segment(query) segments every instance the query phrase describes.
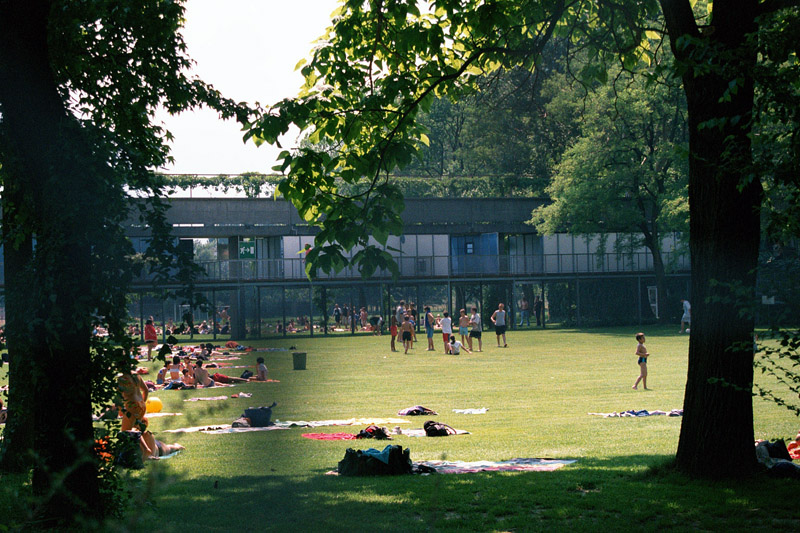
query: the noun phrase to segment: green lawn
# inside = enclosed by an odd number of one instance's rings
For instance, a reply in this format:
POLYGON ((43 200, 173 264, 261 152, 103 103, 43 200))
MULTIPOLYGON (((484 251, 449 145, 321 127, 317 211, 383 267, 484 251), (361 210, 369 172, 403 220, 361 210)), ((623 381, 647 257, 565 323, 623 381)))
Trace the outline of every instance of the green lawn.
MULTIPOLYGON (((494 334, 484 333, 484 351, 455 357, 425 350, 424 333, 410 354, 389 352, 389 336, 291 338, 267 343, 308 352, 307 370, 293 371, 291 352, 262 352, 275 383, 186 392, 160 391, 165 411, 184 412, 184 416, 152 419, 151 428, 164 442, 180 442, 188 449, 177 457, 132 474, 145 502, 129 527, 154 531, 339 531, 413 531, 436 530, 506 531, 631 529, 648 530, 799 530, 795 482, 758 478, 744 483, 691 481, 665 467, 676 451, 681 419, 664 417, 606 419, 586 414, 630 409, 667 410, 682 407, 688 339, 672 328, 647 328, 651 391, 630 390, 637 375, 635 329, 510 331, 507 349, 496 348, 494 334), (434 418, 471 434, 444 438, 395 437, 393 443, 410 448, 412 460, 502 460, 517 457, 576 458, 578 462, 553 472, 350 478, 323 475, 343 457, 346 448, 384 447, 385 441, 315 441, 300 437, 303 432, 357 432, 362 427, 330 427, 219 435, 162 433, 165 428, 231 422, 248 406, 266 405, 277 400, 273 418, 291 420, 394 416, 402 408, 420 403, 439 412, 434 418), (208 402, 182 402, 186 397, 230 394, 239 391, 253 392, 253 398, 208 402), (490 408, 485 415, 454 414, 453 408, 490 408)), ((754 399, 756 438, 787 438, 796 434, 800 421, 782 407, 754 399)), ((412 423, 402 427, 420 427, 427 418, 407 417, 412 423)), ((255 361, 255 352, 244 359, 255 361)))

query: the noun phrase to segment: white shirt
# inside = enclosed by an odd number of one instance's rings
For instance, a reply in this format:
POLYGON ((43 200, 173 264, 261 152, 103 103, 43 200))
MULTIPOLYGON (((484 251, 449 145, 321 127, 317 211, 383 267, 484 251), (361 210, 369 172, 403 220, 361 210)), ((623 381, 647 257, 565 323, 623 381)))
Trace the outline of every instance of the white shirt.
POLYGON ((473 321, 472 331, 481 331, 481 318, 479 314, 475 312, 470 319, 472 323, 473 321))
POLYGON ((445 334, 451 334, 452 332, 452 321, 450 317, 444 317, 441 319, 441 323, 442 333, 445 334))
POLYGON ((455 342, 451 343, 452 355, 456 355, 460 354, 460 348, 463 346, 461 342, 456 340, 455 342))

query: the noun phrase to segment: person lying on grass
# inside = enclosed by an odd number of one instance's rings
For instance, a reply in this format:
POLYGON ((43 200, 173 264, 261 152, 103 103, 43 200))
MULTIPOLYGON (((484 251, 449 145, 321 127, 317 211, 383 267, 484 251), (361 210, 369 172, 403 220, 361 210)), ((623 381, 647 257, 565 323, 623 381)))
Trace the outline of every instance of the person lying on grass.
POLYGON ((155 439, 154 435, 148 430, 141 432, 137 430, 128 430, 127 432, 135 439, 138 434, 138 439, 139 447, 142 453, 142 459, 145 461, 149 459, 155 459, 169 455, 177 451, 184 450, 185 447, 177 443, 171 444, 167 444, 159 440, 155 439))

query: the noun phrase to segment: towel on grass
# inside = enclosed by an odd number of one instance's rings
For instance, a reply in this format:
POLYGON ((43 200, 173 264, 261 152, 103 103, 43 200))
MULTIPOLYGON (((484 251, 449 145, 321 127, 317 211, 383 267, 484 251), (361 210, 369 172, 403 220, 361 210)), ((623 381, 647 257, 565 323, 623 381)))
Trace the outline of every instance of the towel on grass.
POLYGON ((212 397, 198 397, 186 399, 182 400, 185 402, 208 401, 211 401, 224 400, 228 399, 228 396, 216 396, 212 397))
POLYGON ((600 416, 605 418, 614 417, 641 417, 663 415, 674 417, 682 416, 683 412, 683 409, 673 409, 669 412, 660 410, 649 411, 645 410, 631 410, 619 412, 603 413, 588 413, 589 415, 600 416))
POLYGON ((459 409, 453 409, 452 411, 456 413, 463 414, 485 414, 488 410, 488 408, 482 408, 459 409))
POLYGON ((164 460, 172 458, 176 456, 180 453, 181 450, 177 450, 165 456, 153 457, 149 459, 156 460, 164 460))
POLYGON ((314 440, 353 440, 357 438, 356 434, 346 433, 303 433, 302 437, 314 440))
POLYGON ((260 427, 231 427, 216 429, 208 430, 203 433, 210 434, 225 434, 232 433, 255 432, 262 431, 283 430, 288 428, 272 425, 268 426, 260 427))
POLYGON ((146 416, 148 418, 167 417, 172 416, 180 416, 184 415, 181 413, 157 412, 159 413, 147 413, 146 416))
POLYGON ((318 421, 285 421, 275 420, 273 424, 285 427, 319 427, 330 426, 375 425, 382 426, 395 424, 406 424, 411 423, 406 420, 395 418, 353 418, 349 419, 322 420, 318 421))
POLYGON ((415 462, 414 465, 423 465, 435 469, 437 473, 446 474, 458 474, 482 472, 507 471, 552 471, 560 468, 568 464, 576 462, 576 460, 566 460, 531 458, 517 458, 509 460, 496 462, 490 461, 474 461, 470 462, 460 461, 443 461, 439 460, 415 462))
POLYGON ((164 433, 184 433, 203 432, 224 429, 232 427, 230 424, 218 424, 216 425, 211 425, 182 428, 163 430, 164 433))

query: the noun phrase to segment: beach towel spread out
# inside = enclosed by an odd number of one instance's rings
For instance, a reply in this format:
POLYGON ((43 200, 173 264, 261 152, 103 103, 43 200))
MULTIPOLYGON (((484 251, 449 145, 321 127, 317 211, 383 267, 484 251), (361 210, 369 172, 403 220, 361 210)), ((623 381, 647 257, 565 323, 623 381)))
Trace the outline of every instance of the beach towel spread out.
POLYGON ((313 427, 336 426, 344 426, 361 425, 365 426, 372 425, 379 425, 406 424, 411 423, 406 420, 395 418, 353 418, 349 419, 328 420, 312 421, 285 421, 275 420, 273 424, 283 427, 313 427))
POLYGON ((270 426, 256 427, 231 427, 216 429, 205 431, 202 433, 209 434, 224 434, 233 433, 256 432, 261 431, 284 430, 289 428, 271 425, 270 426))
POLYGON ((314 440, 353 440, 357 438, 356 434, 346 433, 303 433, 302 437, 314 440))
POLYGON ((568 464, 576 462, 576 460, 565 460, 530 458, 518 458, 510 460, 496 462, 490 461, 475 461, 471 462, 459 461, 443 461, 439 460, 415 462, 414 465, 423 465, 435 469, 437 473, 446 474, 458 474, 482 472, 507 471, 552 471, 560 468, 568 464))
POLYGON ((165 433, 183 433, 204 432, 229 428, 232 426, 229 424, 218 424, 216 425, 198 426, 192 427, 172 429, 166 430, 161 430, 165 433))
POLYGON ((673 409, 670 411, 656 410, 652 411, 642 410, 631 410, 619 412, 603 413, 588 413, 589 415, 600 416, 605 418, 614 417, 641 417, 663 415, 671 417, 678 417, 683 415, 683 409, 673 409))
POLYGON ((208 401, 211 401, 224 400, 228 399, 228 396, 216 396, 212 397, 198 397, 186 399, 182 400, 185 402, 208 401))
POLYGON ((148 419, 151 418, 163 417, 176 416, 181 416, 184 414, 182 413, 173 413, 163 412, 160 412, 156 413, 147 413, 146 416, 148 419))
POLYGON ((432 410, 427 408, 420 405, 417 405, 412 407, 407 408, 400 411, 397 414, 401 416, 411 416, 434 415, 439 414, 432 410))
MULTIPOLYGON (((399 434, 411 437, 427 437, 425 429, 404 429, 399 434)), ((470 432, 463 430, 453 428, 455 431, 455 435, 459 435, 470 434, 470 432)))
POLYGON ((455 409, 451 410, 455 413, 464 414, 485 414, 488 410, 488 408, 482 408, 460 409, 455 409))
POLYGON ((256 348, 255 351, 260 352, 284 352, 289 350, 286 348, 256 348))
POLYGON ((176 456, 180 453, 181 450, 177 450, 165 456, 153 457, 149 459, 156 460, 164 460, 172 458, 176 456))
POLYGON ((235 433, 261 431, 280 430, 287 429, 289 428, 277 426, 253 427, 233 427, 229 424, 216 424, 218 425, 201 426, 163 430, 166 433, 187 433, 200 432, 208 434, 218 434, 235 433))

